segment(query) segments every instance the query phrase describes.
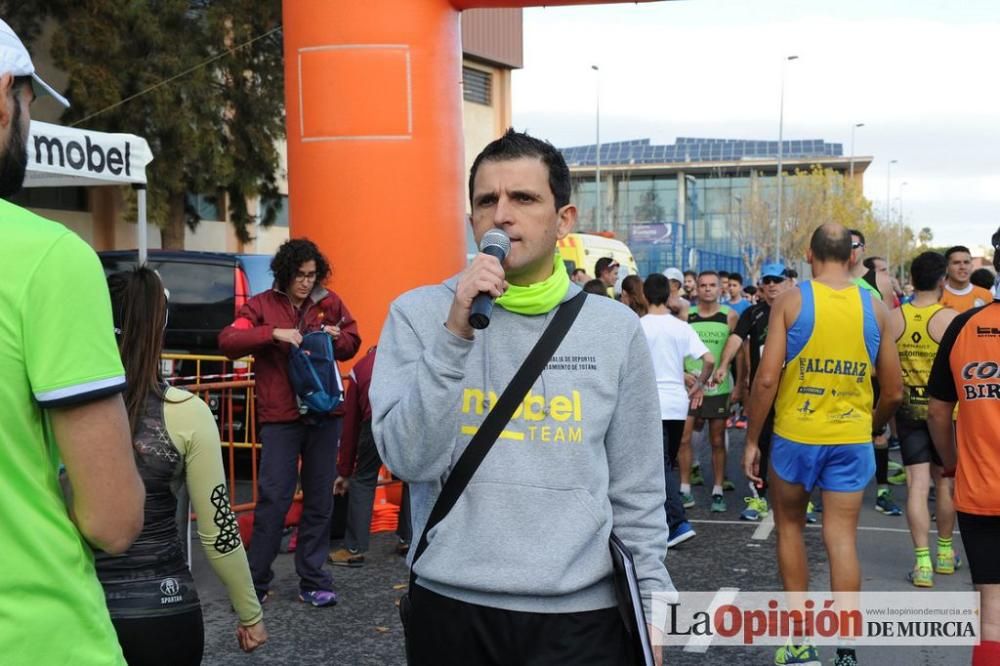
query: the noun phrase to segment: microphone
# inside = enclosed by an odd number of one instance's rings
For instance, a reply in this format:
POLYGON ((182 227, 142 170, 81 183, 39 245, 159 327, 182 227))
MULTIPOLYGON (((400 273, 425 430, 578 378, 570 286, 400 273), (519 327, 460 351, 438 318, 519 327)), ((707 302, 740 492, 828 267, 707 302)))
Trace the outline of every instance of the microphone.
MULTIPOLYGON (((480 252, 495 257, 502 263, 510 250, 510 240, 504 231, 497 229, 492 229, 485 233, 480 242, 479 248, 480 252)), ((480 293, 473 300, 469 318, 469 325, 473 328, 479 330, 485 329, 489 325, 494 301, 493 297, 487 293, 480 293)))

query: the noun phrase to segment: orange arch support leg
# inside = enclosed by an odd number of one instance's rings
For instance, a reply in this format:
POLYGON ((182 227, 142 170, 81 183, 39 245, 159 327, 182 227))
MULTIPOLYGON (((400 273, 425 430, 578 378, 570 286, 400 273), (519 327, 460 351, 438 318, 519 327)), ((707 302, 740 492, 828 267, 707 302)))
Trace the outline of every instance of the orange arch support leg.
POLYGON ((484 0, 372 0, 365 2, 319 0, 285 0, 283 7, 290 224, 292 236, 306 236, 317 242, 334 266, 332 285, 356 316, 365 345, 376 342, 392 299, 409 288, 441 280, 463 267, 465 254, 464 171, 461 100, 461 55, 459 9, 479 7, 591 4, 588 0, 549 0, 530 2, 484 0))

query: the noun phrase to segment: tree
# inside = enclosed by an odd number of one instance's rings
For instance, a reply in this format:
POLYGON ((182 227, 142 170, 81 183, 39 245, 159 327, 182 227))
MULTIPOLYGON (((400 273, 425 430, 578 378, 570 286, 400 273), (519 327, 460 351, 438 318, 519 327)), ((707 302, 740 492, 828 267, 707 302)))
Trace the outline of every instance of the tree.
MULTIPOLYGON (((149 168, 149 219, 161 226, 163 247, 183 249, 185 224, 193 230, 201 222, 187 194, 227 195, 229 217, 241 242, 249 242, 254 219, 247 210, 247 198, 277 194, 275 174, 280 162, 275 142, 284 137, 283 75, 280 0, 152 0, 145 2, 50 0, 19 4, 17 19, 30 33, 49 15, 60 25, 52 41, 52 58, 69 76, 68 95, 74 105, 64 113, 63 121, 99 130, 135 133, 147 139, 155 158, 149 168)), ((276 207, 267 206, 261 224, 267 226, 275 221, 276 207)))
POLYGON ((933 234, 932 230, 928 227, 923 227, 918 233, 918 239, 921 247, 927 247, 933 239, 933 234))
POLYGON ((765 257, 773 253, 774 243, 774 234, 772 204, 763 197, 757 176, 751 179, 751 192, 748 200, 739 200, 735 211, 736 223, 732 230, 738 246, 744 267, 744 273, 749 281, 756 282, 765 257))
POLYGON ((879 222, 873 214, 871 202, 866 199, 856 184, 835 171, 817 166, 807 171, 799 171, 785 179, 784 193, 785 199, 784 204, 785 214, 782 253, 784 257, 799 258, 804 257, 812 234, 816 227, 829 222, 837 223, 849 228, 860 229, 868 238, 879 235, 879 222))

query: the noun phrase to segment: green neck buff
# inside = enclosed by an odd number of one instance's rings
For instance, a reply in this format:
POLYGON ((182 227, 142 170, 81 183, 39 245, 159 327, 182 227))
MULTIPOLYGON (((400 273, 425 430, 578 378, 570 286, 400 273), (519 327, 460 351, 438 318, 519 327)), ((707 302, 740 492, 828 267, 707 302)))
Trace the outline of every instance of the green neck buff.
POLYGON ((553 273, 543 281, 526 286, 521 286, 510 284, 506 292, 496 300, 496 304, 511 312, 524 315, 538 315, 547 313, 556 307, 566 294, 570 284, 569 277, 560 254, 556 251, 553 262, 553 273))

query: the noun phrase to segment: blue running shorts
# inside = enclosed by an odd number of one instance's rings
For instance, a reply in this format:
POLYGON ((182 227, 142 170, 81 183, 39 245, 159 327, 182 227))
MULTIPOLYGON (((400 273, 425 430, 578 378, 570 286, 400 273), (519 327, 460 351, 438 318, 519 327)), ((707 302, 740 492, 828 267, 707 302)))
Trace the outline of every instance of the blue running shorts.
POLYGON ((874 449, 871 443, 857 444, 825 445, 802 444, 774 435, 772 440, 771 463, 776 473, 786 482, 801 485, 810 493, 816 485, 825 490, 840 492, 855 492, 864 489, 874 475, 875 469, 874 449))

